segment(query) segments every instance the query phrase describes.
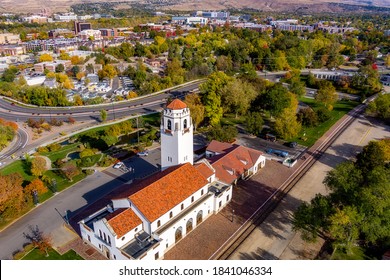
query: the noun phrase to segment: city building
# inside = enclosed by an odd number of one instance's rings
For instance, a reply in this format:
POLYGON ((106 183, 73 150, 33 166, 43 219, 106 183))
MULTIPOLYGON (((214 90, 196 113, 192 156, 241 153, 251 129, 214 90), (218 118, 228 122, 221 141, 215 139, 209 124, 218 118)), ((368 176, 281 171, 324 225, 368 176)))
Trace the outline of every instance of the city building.
POLYGON ((47 16, 36 15, 32 15, 27 17, 22 18, 23 21, 31 23, 44 23, 49 22, 49 20, 47 16))
POLYGON ((101 40, 102 38, 100 30, 86 29, 88 30, 83 30, 78 33, 77 35, 80 39, 85 40, 89 40, 87 39, 93 38, 93 40, 101 40))
POLYGON ((79 222, 80 233, 83 240, 93 246, 109 259, 134 260, 148 260, 163 259, 166 252, 206 219, 222 210, 231 201, 233 185, 227 182, 234 182, 239 178, 249 175, 265 165, 261 153, 249 151, 244 147, 217 142, 211 143, 208 149, 210 157, 193 164, 193 134, 189 108, 182 101, 175 99, 164 110, 161 122, 161 171, 143 180, 125 184, 76 215, 79 222), (226 169, 224 164, 236 158, 226 169), (256 164, 254 170, 252 164, 256 164))
POLYGON ((3 44, 16 44, 20 43, 20 36, 19 34, 7 33, 0 33, 0 45, 3 44))
POLYGON ((74 32, 68 29, 53 29, 55 30, 50 30, 48 33, 49 38, 66 37, 72 37, 76 34, 74 32))
POLYGON ((66 22, 73 21, 77 20, 77 15, 73 13, 65 13, 61 14, 54 14, 54 19, 58 21, 62 21, 66 22))
POLYGON ((26 53, 26 47, 23 45, 0 45, 0 55, 14 56, 21 55, 26 53))
POLYGON ((74 23, 74 31, 76 35, 80 32, 84 30, 88 30, 92 29, 92 27, 91 23, 86 22, 82 22, 76 21, 74 23))

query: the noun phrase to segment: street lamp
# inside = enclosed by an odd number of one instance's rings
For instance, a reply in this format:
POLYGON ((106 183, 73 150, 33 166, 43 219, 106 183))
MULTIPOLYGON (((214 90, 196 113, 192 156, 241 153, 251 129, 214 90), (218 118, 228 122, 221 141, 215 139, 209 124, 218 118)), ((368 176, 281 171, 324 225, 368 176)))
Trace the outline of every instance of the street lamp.
POLYGON ((32 193, 33 197, 33 201, 34 205, 37 205, 39 203, 38 192, 35 190, 33 190, 32 193))

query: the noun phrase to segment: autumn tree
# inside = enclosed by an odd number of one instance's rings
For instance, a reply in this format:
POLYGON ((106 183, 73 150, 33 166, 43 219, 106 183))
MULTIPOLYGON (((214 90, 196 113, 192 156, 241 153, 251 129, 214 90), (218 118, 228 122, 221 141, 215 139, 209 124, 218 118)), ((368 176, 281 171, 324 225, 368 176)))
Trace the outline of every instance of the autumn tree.
POLYGON ((43 157, 35 156, 31 161, 31 174, 38 177, 42 176, 45 171, 47 170, 47 166, 46 161, 43 157))
POLYGON ((46 53, 41 55, 40 54, 39 61, 40 62, 49 62, 53 61, 53 57, 50 54, 46 53))
POLYGON ((26 196, 29 201, 32 197, 32 193, 37 190, 37 194, 40 195, 41 195, 47 192, 48 190, 46 186, 44 185, 43 181, 37 178, 33 180, 24 188, 25 197, 26 196))
POLYGON ((106 78, 112 79, 118 74, 116 69, 113 65, 109 64, 107 64, 103 66, 103 69, 98 71, 99 78, 102 79, 108 77, 106 78))
POLYGON ((196 130, 200 123, 203 121, 205 112, 205 108, 202 103, 200 97, 198 93, 194 93, 190 94, 187 94, 184 101, 190 110, 194 126, 194 130, 196 130))
POLYGON ((48 251, 51 247, 51 243, 52 243, 50 236, 46 235, 39 229, 38 225, 37 224, 35 228, 31 225, 29 225, 29 231, 30 232, 26 233, 23 232, 23 236, 27 239, 28 242, 32 244, 42 252, 46 253, 46 256, 49 256, 48 251))
POLYGON ((9 217, 11 217, 21 211, 24 203, 23 190, 22 184, 24 179, 17 173, 13 173, 8 175, 0 175, 0 221, 3 221, 9 217))
POLYGON ((69 161, 69 162, 64 163, 61 168, 61 170, 65 177, 70 181, 76 176, 80 174, 80 170, 79 169, 74 163, 69 161))

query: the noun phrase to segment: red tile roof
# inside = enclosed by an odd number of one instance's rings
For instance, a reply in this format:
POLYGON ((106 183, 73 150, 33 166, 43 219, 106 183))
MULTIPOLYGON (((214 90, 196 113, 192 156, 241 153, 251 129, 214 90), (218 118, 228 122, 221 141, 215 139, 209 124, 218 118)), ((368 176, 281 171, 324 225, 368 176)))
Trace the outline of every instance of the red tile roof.
POLYGON ((207 179, 214 174, 214 172, 206 163, 202 162, 200 163, 195 165, 195 168, 207 179))
POLYGON ((176 99, 171 102, 171 103, 167 105, 167 108, 173 110, 178 110, 187 108, 187 106, 184 102, 179 99, 176 99))
POLYGON ((131 196, 129 198, 134 205, 135 205, 151 223, 166 213, 175 206, 190 196, 208 183, 204 177, 194 166, 187 162, 186 164, 180 165, 172 169, 168 168, 169 172, 164 172, 165 175, 131 196))
POLYGON ((206 150, 211 152, 218 153, 224 153, 233 148, 233 145, 229 143, 216 141, 217 140, 212 140, 208 146, 207 146, 206 150))
POLYGON ((251 168, 262 154, 261 152, 252 149, 237 145, 233 145, 232 149, 226 153, 209 158, 208 160, 216 172, 216 177, 221 181, 230 184, 236 179, 240 177, 245 171, 251 168))
POLYGON ((120 238, 133 229, 142 223, 142 220, 135 214, 131 208, 122 208, 118 209, 112 213, 106 216, 106 221, 107 219, 108 223, 112 228, 117 235, 117 238, 120 238))

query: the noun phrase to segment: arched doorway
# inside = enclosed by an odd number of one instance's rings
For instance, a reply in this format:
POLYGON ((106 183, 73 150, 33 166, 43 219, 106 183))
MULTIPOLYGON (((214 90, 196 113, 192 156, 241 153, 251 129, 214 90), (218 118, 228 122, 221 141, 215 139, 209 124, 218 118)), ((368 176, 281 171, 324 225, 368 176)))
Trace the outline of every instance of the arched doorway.
POLYGON ((180 227, 176 230, 175 235, 175 243, 179 242, 182 238, 183 234, 182 231, 183 231, 182 227, 180 227))
POLYGON ((203 212, 204 211, 200 210, 197 215, 196 220, 196 225, 198 226, 203 220, 203 212))
POLYGON ((186 234, 187 234, 192 231, 193 227, 193 220, 191 219, 189 219, 186 224, 186 234))

